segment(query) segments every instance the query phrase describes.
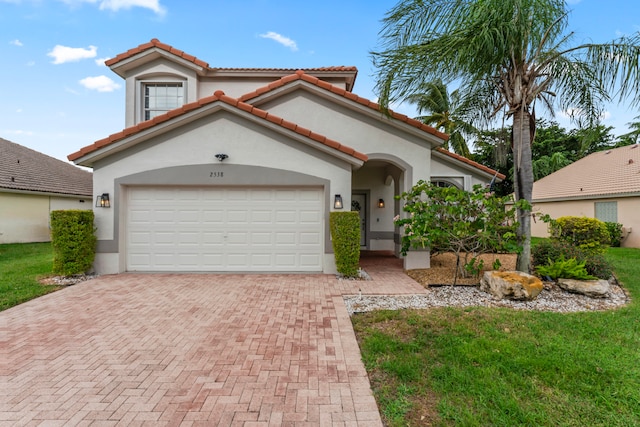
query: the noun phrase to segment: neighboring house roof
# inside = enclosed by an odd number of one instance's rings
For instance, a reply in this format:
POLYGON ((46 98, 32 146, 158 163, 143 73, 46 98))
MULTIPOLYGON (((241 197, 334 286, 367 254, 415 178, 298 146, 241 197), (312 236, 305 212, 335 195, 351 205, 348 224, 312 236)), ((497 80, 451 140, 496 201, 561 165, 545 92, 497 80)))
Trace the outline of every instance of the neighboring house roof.
POLYGON ((92 174, 77 167, 10 141, 0 138, 0 191, 23 191, 43 193, 50 193, 79 196, 92 196, 92 174))
POLYGON ((535 182, 533 188, 533 201, 594 198, 640 195, 640 145, 636 144, 594 153, 567 166, 535 182))
MULTIPOLYGON (((285 75, 293 73, 297 69, 279 68, 230 68, 210 67, 208 63, 160 41, 155 38, 148 42, 140 45, 105 61, 105 65, 109 67, 121 77, 125 77, 123 72, 132 67, 136 64, 127 64, 128 61, 134 62, 142 54, 151 50, 156 50, 156 54, 163 53, 167 57, 173 57, 179 60, 185 61, 201 73, 207 73, 215 75, 220 74, 228 74, 252 72, 262 74, 266 74, 285 75)), ((337 73, 343 76, 348 76, 346 79, 347 89, 352 91, 357 74, 357 68, 353 66, 332 66, 328 67, 307 68, 303 69, 308 73, 334 75, 337 73)))
POLYGON ((265 120, 321 144, 353 157, 361 162, 367 161, 368 157, 352 148, 279 117, 234 98, 227 96, 221 91, 216 91, 212 96, 206 97, 192 103, 186 104, 179 108, 155 117, 150 120, 141 122, 136 125, 98 141, 68 156, 69 161, 76 161, 81 158, 117 142, 133 136, 145 130, 180 117, 214 103, 220 102, 248 113, 260 119, 265 120))

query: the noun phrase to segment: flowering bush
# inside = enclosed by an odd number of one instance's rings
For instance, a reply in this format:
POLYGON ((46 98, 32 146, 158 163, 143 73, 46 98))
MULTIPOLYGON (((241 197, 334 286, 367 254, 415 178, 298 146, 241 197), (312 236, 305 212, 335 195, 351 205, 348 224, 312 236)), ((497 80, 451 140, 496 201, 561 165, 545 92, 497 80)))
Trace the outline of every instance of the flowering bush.
POLYGON ((499 197, 477 184, 470 193, 453 187, 438 187, 421 180, 408 192, 401 194, 399 198, 405 201, 404 210, 408 214, 403 218, 396 216, 393 222, 404 229, 401 250, 404 256, 412 248, 430 248, 432 256, 444 252, 455 252, 458 266, 456 276, 466 277, 467 273, 465 266, 471 262, 480 254, 495 252, 515 252, 519 249, 516 240, 515 206, 507 208, 506 204, 511 200, 510 196, 506 197, 499 197), (459 258, 464 253, 464 262, 459 258))

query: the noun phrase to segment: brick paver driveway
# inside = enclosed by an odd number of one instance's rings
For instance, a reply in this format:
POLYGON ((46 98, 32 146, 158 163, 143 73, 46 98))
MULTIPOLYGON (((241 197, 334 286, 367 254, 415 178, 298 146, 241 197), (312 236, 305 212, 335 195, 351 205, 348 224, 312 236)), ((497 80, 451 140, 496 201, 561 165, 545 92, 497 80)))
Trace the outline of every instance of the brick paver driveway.
POLYGON ((382 424, 341 295, 358 293, 420 293, 421 287, 399 272, 382 271, 371 281, 342 281, 328 275, 219 275, 197 274, 127 274, 101 277, 28 302, 0 313, 0 425, 244 425, 347 425, 374 426, 382 424))

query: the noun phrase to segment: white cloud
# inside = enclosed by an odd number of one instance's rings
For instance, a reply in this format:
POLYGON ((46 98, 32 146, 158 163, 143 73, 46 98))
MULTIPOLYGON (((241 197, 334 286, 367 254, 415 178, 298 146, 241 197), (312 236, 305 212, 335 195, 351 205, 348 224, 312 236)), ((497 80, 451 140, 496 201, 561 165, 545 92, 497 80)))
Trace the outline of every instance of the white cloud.
POLYGON ((159 15, 163 15, 166 13, 166 9, 160 4, 160 0, 59 0, 73 7, 80 6, 82 3, 99 4, 99 10, 110 10, 116 12, 122 9, 130 9, 134 7, 139 7, 149 9, 159 15))
POLYGON ((133 7, 140 7, 149 9, 160 15, 164 15, 166 13, 166 9, 160 5, 159 0, 103 0, 100 4, 100 10, 110 10, 117 11, 121 9, 129 9, 133 7))
POLYGON ((88 49, 82 48, 76 48, 68 47, 60 45, 56 45, 51 52, 47 53, 47 56, 54 58, 53 64, 60 64, 68 62, 74 62, 79 61, 83 59, 92 58, 96 57, 97 53, 97 47, 93 46, 89 46, 88 49))
POLYGON ((116 83, 107 76, 102 75, 100 76, 92 77, 88 77, 81 80, 79 82, 81 85, 89 89, 98 91, 99 92, 111 92, 115 90, 120 88, 120 84, 116 83))
POLYGON ((16 39, 11 41, 10 40, 10 44, 15 46, 22 47, 23 45, 23 44, 20 40, 16 39))
POLYGON ((106 58, 99 58, 95 59, 95 61, 96 65, 101 66, 105 66, 105 61, 109 60, 111 58, 107 57, 104 57, 106 58))
POLYGON ((293 52, 299 50, 295 41, 287 37, 281 35, 275 32, 270 31, 266 33, 259 35, 260 37, 273 40, 281 44, 286 47, 290 48, 293 52))

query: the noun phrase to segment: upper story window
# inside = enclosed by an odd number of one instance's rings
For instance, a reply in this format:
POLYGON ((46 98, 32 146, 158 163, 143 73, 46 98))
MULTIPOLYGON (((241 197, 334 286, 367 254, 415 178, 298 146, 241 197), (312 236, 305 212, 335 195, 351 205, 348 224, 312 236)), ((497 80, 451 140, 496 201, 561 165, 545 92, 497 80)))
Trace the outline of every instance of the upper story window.
POLYGON ((171 110, 181 107, 184 103, 184 88, 182 83, 145 83, 143 86, 143 120, 149 120, 159 115, 161 115, 171 110))

